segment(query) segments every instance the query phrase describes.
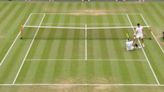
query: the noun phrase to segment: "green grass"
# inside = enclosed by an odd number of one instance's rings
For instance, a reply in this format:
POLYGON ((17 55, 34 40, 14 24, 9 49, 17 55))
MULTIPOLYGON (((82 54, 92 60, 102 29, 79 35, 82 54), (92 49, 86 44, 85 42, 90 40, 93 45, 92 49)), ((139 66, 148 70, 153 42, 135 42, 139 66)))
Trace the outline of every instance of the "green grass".
MULTIPOLYGON (((115 26, 126 25, 130 26, 130 23, 125 15, 118 15, 123 13, 127 13, 134 26, 139 22, 143 25, 146 25, 143 20, 138 14, 142 13, 147 22, 151 27, 151 29, 162 46, 164 45, 161 39, 162 34, 164 13, 163 14, 164 6, 164 2, 131 3, 97 2, 88 3, 74 2, 61 2, 51 3, 35 2, 31 3, 19 2, 0 2, 0 9, 2 9, 0 13, 0 59, 2 64, 0 67, 0 84, 13 84, 11 83, 20 84, 48 84, 75 83, 100 84, 98 83, 107 84, 156 84, 157 82, 141 49, 130 52, 125 51, 125 39, 116 39, 112 38, 113 34, 117 38, 125 36, 126 31, 132 31, 132 29, 100 30, 88 30, 87 35, 89 39, 85 39, 85 30, 74 30, 44 29, 40 29, 30 49, 29 53, 27 52, 37 28, 25 28, 24 32, 28 30, 28 34, 23 33, 24 40, 17 39, 4 61, 3 63, 2 61, 4 57, 17 35, 20 29, 20 25, 24 24, 28 17, 32 13, 47 13, 43 21, 42 26, 74 26, 85 27, 86 23, 88 27, 103 26, 115 26), (88 13, 84 15, 60 14, 47 14, 50 13, 54 13, 56 12, 61 13, 84 12, 88 13), (95 10, 99 10, 99 14, 102 13, 102 15, 92 15, 95 13, 89 13, 85 10, 95 10), (85 59, 85 40, 87 42, 87 61, 77 59, 85 59), (30 60, 32 59, 57 59, 55 60, 30 60), (104 12, 108 12, 108 14, 103 14, 104 12), (69 60, 61 60, 63 59, 71 59, 69 60)), ((66 87, 56 86, 4 86, 0 85, 0 91, 5 92, 21 92, 23 89, 26 92, 46 92, 66 92, 64 91, 73 92, 127 92, 162 92, 164 87, 118 86, 111 87, 111 86, 106 87, 102 86, 70 86, 66 87)), ((145 39, 145 46, 144 50, 161 85, 164 84, 164 73, 163 71, 164 63, 163 64, 164 56, 155 39, 149 40, 145 39)), ((26 25, 38 26, 44 14, 32 14, 26 25)))

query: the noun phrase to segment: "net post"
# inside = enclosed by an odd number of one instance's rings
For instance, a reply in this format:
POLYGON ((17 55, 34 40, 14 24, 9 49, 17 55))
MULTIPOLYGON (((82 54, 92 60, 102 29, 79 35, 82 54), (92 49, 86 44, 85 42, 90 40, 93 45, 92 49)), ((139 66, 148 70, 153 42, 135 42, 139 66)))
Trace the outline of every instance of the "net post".
POLYGON ((87 29, 87 24, 84 25, 85 31, 84 29, 85 35, 85 60, 86 62, 88 58, 87 51, 88 53, 87 48, 88 50, 87 45, 88 47, 87 42, 88 44, 87 40, 88 36, 87 38, 88 32, 87 34, 88 27, 87 29))
POLYGON ((152 30, 152 27, 150 26, 143 26, 144 29, 143 32, 144 30, 143 34, 145 35, 144 39, 152 40, 151 34, 152 30))
POLYGON ((24 29, 23 25, 21 25, 20 30, 20 37, 21 35, 20 39, 23 39, 23 29, 24 29))
MULTIPOLYGON (((151 26, 150 25, 148 28, 151 34, 152 30, 151 26)), ((149 36, 149 40, 152 40, 151 36, 150 38, 149 36)))
POLYGON ((164 38, 164 31, 162 32, 163 36, 163 40, 164 38))

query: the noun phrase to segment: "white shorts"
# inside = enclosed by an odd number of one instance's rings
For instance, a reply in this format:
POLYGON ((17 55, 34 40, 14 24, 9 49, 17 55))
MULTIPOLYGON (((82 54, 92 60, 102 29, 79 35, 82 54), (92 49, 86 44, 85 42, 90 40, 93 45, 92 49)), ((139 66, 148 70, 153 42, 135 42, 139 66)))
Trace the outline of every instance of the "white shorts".
POLYGON ((126 47, 127 51, 134 50, 134 46, 129 47, 131 48, 127 48, 126 47))
POLYGON ((143 39, 143 34, 137 34, 136 37, 138 40, 139 38, 143 39))

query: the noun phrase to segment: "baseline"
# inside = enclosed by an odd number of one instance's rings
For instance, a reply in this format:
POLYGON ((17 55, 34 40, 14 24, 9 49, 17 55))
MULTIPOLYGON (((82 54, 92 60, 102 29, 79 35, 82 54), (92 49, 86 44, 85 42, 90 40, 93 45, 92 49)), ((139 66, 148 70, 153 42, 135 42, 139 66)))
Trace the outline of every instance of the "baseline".
MULTIPOLYGON (((62 15, 69 14, 81 14, 92 13, 94 12, 89 11, 91 12, 87 11, 89 12, 85 12, 81 13, 81 11, 79 12, 61 12, 47 13, 42 13, 34 12, 30 14, 64 14, 62 15)), ((113 15, 126 15, 127 13, 111 13, 107 12, 104 14, 113 15)), ((128 13, 130 15, 139 15, 141 13, 128 13)))
POLYGON ((113 86, 129 86, 136 87, 134 86, 139 87, 164 87, 164 84, 159 84, 161 85, 155 84, 84 84, 86 83, 82 84, 79 83, 73 84, 74 83, 70 84, 66 83, 68 84, 0 84, 0 86, 76 86, 74 87, 79 86, 91 86, 89 87, 98 86, 108 87, 113 86))
MULTIPOLYGON (((131 26, 114 26, 108 27, 110 26, 103 26, 105 27, 99 26, 100 27, 96 26, 98 27, 87 27, 88 31, 90 29, 114 29, 123 28, 124 29, 131 28, 131 26)), ((52 28, 65 29, 85 29, 85 27, 79 27, 75 26, 77 27, 73 26, 68 26, 70 27, 62 26, 40 26, 40 28, 52 28)), ((31 28, 38 28, 38 26, 28 25, 27 25, 24 27, 31 28)), ((151 27, 149 26, 141 26, 145 28, 151 27)), ((133 28, 136 28, 138 26, 133 26, 133 28)))
MULTIPOLYGON (((87 59, 88 62, 89 61, 125 61, 130 62, 135 61, 142 62, 146 62, 146 59, 87 59)), ((86 59, 26 59, 26 61, 85 61, 86 59)))

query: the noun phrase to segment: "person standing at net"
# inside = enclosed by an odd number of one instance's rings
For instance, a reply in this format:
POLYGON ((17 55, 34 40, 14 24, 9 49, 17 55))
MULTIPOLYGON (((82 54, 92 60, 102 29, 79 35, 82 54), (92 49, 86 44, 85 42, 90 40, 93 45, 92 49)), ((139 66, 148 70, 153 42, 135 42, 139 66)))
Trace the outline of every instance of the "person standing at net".
POLYGON ((145 48, 144 42, 143 29, 143 28, 138 22, 134 35, 136 40, 136 44, 139 39, 143 48, 144 46, 145 48))

